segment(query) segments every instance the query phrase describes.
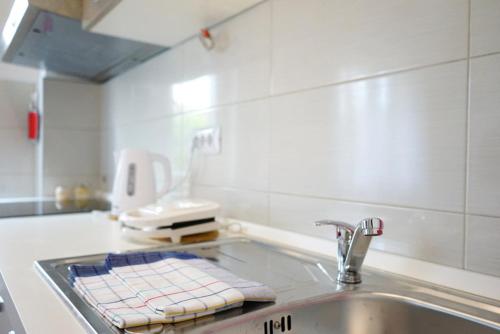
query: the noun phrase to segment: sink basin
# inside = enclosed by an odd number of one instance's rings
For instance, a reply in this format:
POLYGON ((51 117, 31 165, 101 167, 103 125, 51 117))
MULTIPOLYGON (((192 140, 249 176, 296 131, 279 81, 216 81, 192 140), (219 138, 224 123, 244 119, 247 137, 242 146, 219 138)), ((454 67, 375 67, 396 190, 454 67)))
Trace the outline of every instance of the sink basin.
POLYGON ((365 334, 401 334, 405 333, 426 334, 440 333, 461 334, 479 334, 500 333, 500 302, 369 268, 363 269, 363 283, 355 285, 336 284, 337 265, 334 261, 311 254, 241 238, 235 238, 184 246, 165 246, 151 250, 185 250, 196 254, 247 279, 259 281, 273 288, 277 295, 276 303, 246 303, 240 308, 233 309, 210 316, 171 325, 157 325, 119 330, 97 314, 74 290, 68 280, 68 266, 72 264, 101 264, 107 254, 99 254, 70 258, 36 261, 35 266, 42 276, 67 304, 89 333, 103 334, 146 333, 164 334, 187 333, 276 334, 280 333, 295 334, 365 334))
POLYGON ((286 306, 270 314, 266 312, 257 312, 253 315, 217 326, 204 333, 258 334, 299 333, 322 334, 360 334, 364 333, 377 334, 441 334, 445 333, 462 334, 498 334, 500 330, 497 323, 474 317, 442 307, 417 300, 397 295, 381 293, 355 293, 350 292, 329 295, 324 297, 305 301, 286 306))

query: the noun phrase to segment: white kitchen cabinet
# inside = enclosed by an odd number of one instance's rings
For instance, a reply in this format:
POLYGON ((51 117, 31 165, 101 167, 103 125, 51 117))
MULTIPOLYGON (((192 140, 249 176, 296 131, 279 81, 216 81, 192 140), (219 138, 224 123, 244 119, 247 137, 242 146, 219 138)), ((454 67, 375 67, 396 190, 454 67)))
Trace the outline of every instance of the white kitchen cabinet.
POLYGON ((131 39, 166 46, 172 46, 196 34, 203 28, 212 26, 257 4, 263 0, 135 0, 85 0, 83 26, 93 32, 131 39), (87 8, 87 16, 84 14, 87 8))

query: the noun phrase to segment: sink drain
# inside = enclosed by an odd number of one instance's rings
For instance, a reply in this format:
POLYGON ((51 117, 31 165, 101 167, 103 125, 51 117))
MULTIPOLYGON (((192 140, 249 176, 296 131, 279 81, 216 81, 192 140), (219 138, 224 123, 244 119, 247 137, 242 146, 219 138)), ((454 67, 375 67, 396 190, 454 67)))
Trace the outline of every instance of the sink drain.
POLYGON ((286 332, 291 330, 292 328, 291 317, 292 316, 288 315, 286 317, 282 315, 281 319, 277 320, 271 320, 264 322, 264 334, 273 334, 281 332, 286 332))

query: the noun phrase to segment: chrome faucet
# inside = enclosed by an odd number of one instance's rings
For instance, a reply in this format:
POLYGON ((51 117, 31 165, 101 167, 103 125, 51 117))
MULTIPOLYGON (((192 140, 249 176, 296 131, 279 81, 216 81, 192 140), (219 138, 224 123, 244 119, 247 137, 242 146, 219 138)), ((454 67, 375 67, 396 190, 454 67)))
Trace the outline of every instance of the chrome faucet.
POLYGON ((337 253, 338 261, 338 272, 337 281, 344 283, 356 284, 361 282, 360 270, 371 240, 371 236, 378 236, 383 234, 383 221, 379 218, 373 217, 371 218, 366 218, 359 222, 355 227, 349 224, 343 222, 328 220, 323 220, 315 222, 315 226, 320 226, 331 225, 336 226, 337 233, 338 249, 337 253))

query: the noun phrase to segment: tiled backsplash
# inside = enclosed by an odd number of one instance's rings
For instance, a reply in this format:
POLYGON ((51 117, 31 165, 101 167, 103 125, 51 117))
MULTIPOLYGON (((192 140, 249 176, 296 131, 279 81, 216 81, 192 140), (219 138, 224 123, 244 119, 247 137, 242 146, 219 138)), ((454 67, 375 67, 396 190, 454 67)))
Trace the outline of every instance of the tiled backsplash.
POLYGON ((0 198, 4 198, 27 197, 35 195, 35 145, 28 140, 26 118, 31 95, 35 89, 34 85, 30 83, 9 81, 0 80, 0 194, 0 198))
POLYGON ((74 187, 80 184, 84 184, 92 189, 98 188, 99 182, 99 152, 101 131, 100 126, 99 111, 101 96, 100 86, 95 84, 56 79, 45 79, 43 85, 44 94, 43 119, 43 173, 41 194, 45 196, 53 196, 56 186, 74 187))
POLYGON ((194 38, 105 85, 103 97, 103 135, 102 170, 110 190, 113 171, 113 150, 131 146, 144 148, 167 155, 172 159, 177 177, 182 177, 188 164, 192 134, 198 129, 218 125, 222 132, 222 155, 195 157, 191 190, 194 195, 219 201, 225 206, 223 215, 332 239, 335 231, 315 228, 312 223, 315 219, 328 218, 355 222, 366 216, 375 215, 384 218, 387 227, 384 236, 374 241, 373 248, 437 263, 500 276, 500 138, 500 45, 498 41, 500 0, 413 0, 407 1, 269 0, 214 29, 216 48, 208 52, 194 38))

